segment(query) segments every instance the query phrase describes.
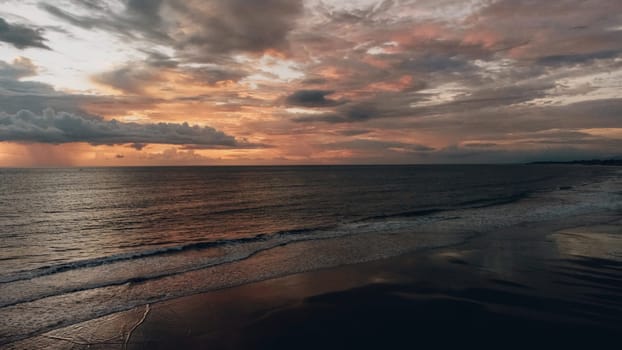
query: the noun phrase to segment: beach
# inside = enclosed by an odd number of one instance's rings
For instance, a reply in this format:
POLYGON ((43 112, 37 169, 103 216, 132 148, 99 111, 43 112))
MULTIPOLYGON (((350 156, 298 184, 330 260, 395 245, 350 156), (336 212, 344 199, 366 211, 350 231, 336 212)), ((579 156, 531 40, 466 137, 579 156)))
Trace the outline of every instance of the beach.
POLYGON ((622 220, 619 212, 602 212, 568 219, 514 227, 477 236, 454 246, 427 250, 392 258, 302 273, 152 304, 59 329, 9 345, 7 349, 148 349, 335 348, 398 348, 414 344, 446 346, 463 345, 498 346, 501 340, 508 347, 533 344, 605 346, 616 340, 622 326, 622 220))
POLYGON ((0 350, 151 349, 494 349, 622 348, 622 15, 622 0, 265 0, 0 0, 0 350))
POLYGON ((505 336, 521 341, 537 337, 574 344, 580 338, 606 342, 621 324, 620 285, 622 269, 622 184, 619 169, 595 166, 535 165, 491 166, 323 167, 311 168, 160 168, 14 171, 3 174, 8 191, 6 198, 16 204, 2 215, 3 270, 0 279, 0 347, 11 349, 133 348, 137 349, 216 348, 374 348, 410 344, 414 336, 421 343, 474 343, 505 336), (89 183, 102 178, 110 180, 93 188, 89 183), (49 209, 51 200, 61 205, 49 209))

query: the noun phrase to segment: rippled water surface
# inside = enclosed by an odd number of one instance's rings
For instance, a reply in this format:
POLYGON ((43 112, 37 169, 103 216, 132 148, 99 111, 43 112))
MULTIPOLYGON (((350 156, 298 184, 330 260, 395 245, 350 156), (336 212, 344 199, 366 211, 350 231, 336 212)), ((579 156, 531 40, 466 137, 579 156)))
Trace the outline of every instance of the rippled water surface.
POLYGON ((551 165, 447 165, 441 166, 229 167, 88 168, 82 169, 0 169, 0 312, 4 318, 0 323, 0 339, 16 339, 59 325, 72 323, 149 302, 309 269, 380 258, 418 249, 458 243, 476 232, 513 224, 558 217, 593 210, 618 208, 619 197, 609 183, 619 177, 613 169, 604 167, 551 165), (28 315, 36 309, 41 317, 34 321, 28 315), (76 300, 85 307, 75 307, 76 300))

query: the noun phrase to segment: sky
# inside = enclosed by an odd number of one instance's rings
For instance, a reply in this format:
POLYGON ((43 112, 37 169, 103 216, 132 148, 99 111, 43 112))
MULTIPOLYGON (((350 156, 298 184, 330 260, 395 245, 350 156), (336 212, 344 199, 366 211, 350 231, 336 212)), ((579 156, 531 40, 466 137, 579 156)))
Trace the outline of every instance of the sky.
POLYGON ((58 0, 52 1, 0 0, 0 167, 61 166, 330 164, 502 163, 620 157, 622 153, 622 1, 616 0, 356 0, 58 0))

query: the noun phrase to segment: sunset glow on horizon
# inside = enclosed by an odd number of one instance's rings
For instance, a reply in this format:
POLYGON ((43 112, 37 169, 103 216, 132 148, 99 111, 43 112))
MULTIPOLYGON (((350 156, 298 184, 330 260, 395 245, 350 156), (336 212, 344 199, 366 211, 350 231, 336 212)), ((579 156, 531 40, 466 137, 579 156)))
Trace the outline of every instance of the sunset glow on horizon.
POLYGON ((497 163, 620 157, 622 135, 622 1, 434 0, 337 1, 333 0, 198 1, 192 0, 64 0, 56 1, 0 0, 0 167, 59 166, 338 164, 471 163, 497 163))

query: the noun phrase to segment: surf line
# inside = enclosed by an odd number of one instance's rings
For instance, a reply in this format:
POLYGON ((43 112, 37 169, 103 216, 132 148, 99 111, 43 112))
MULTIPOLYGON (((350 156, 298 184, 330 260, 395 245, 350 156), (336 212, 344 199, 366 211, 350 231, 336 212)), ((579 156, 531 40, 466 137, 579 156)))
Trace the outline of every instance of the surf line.
POLYGON ((127 349, 127 346, 132 334, 145 320, 147 316, 150 311, 150 304, 146 304, 145 306, 145 310, 142 317, 128 332, 125 338, 123 349, 127 349))

